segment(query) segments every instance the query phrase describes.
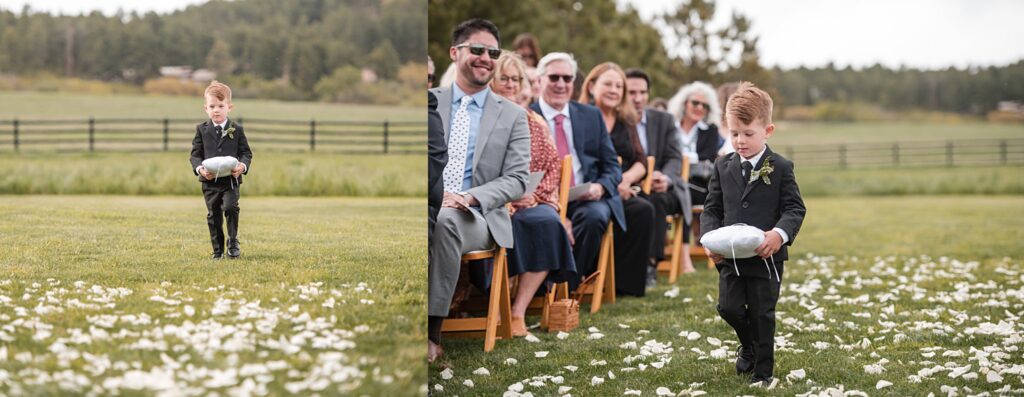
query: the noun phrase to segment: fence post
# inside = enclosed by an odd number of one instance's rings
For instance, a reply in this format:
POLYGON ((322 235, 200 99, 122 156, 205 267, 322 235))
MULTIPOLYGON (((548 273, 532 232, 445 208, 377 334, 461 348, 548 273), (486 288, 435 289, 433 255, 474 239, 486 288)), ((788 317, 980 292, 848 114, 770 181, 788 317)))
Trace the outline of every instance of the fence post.
POLYGON ((892 151, 893 163, 894 166, 899 166, 900 162, 899 143, 894 143, 892 147, 892 151))
POLYGON ((163 120, 163 151, 169 151, 169 119, 165 117, 163 120))
POLYGON ((839 147, 839 164, 840 168, 847 168, 846 144, 841 144, 839 147))
POLYGON ((954 165, 953 152, 954 144, 952 140, 948 140, 950 141, 947 141, 946 149, 947 165, 949 167, 953 167, 954 165))
POLYGON ((385 120, 383 124, 383 153, 386 154, 388 153, 389 135, 389 121, 385 120))
POLYGON ((95 137, 94 139, 95 129, 95 121, 94 117, 90 116, 88 123, 88 138, 89 152, 94 152, 94 143, 95 137))
POLYGON ((1006 165, 1008 161, 1008 153, 1007 142, 1005 139, 1000 142, 1000 157, 1001 163, 1002 165, 1006 165))
POLYGON ((12 123, 13 125, 13 147, 16 152, 19 150, 19 122, 17 118, 15 118, 12 123))
POLYGON ((315 151, 316 124, 315 119, 311 119, 310 124, 310 148, 311 152, 315 151))

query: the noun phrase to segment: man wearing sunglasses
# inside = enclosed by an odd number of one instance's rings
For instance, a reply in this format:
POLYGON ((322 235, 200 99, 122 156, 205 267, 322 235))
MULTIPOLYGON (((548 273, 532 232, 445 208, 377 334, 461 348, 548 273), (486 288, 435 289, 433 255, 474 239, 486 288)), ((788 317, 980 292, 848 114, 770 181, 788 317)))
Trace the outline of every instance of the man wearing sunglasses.
POLYGON ((577 73, 577 64, 570 54, 562 52, 555 52, 545 55, 538 64, 541 98, 530 107, 546 119, 552 132, 559 158, 569 154, 573 159, 573 169, 571 185, 588 184, 589 188, 580 198, 569 203, 568 213, 575 242, 573 253, 579 274, 584 277, 595 270, 601 240, 610 219, 614 216, 616 223, 625 229, 623 207, 617 188, 622 178, 621 171, 614 148, 600 112, 596 107, 570 100, 574 91, 573 82, 577 73))
POLYGON ((516 104, 492 93, 488 85, 494 74, 495 63, 500 53, 500 37, 497 27, 488 20, 470 19, 459 24, 453 31, 450 56, 456 67, 456 82, 450 86, 431 89, 438 101, 437 110, 441 117, 447 145, 448 159, 442 173, 444 192, 430 244, 428 271, 429 304, 428 311, 428 361, 432 362, 441 356, 440 333, 444 318, 447 317, 460 272, 462 255, 471 251, 491 248, 495 245, 513 249, 512 227, 506 204, 523 196, 529 172, 530 140, 526 111, 516 104))

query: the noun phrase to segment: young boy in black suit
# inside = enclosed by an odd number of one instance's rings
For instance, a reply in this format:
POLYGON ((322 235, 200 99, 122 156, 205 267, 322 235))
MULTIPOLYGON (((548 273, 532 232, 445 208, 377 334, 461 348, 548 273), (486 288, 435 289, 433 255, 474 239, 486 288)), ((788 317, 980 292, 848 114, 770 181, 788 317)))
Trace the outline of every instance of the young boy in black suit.
POLYGON ((226 85, 214 80, 206 89, 204 94, 205 100, 204 110, 211 119, 197 125, 190 158, 192 169, 202 183, 202 189, 208 211, 207 218, 213 249, 212 258, 216 260, 222 258, 224 252, 225 238, 222 226, 224 217, 227 221, 227 254, 230 259, 238 258, 241 254, 237 233, 238 229, 240 186, 242 182, 242 174, 247 174, 252 158, 252 154, 242 127, 226 117, 233 108, 230 88, 226 85), (206 169, 201 163, 206 159, 222 156, 232 156, 238 160, 237 166, 231 170, 231 175, 216 175, 206 169))
POLYGON ((749 82, 743 82, 736 93, 730 97, 726 106, 726 120, 736 152, 717 159, 708 187, 708 193, 701 219, 701 230, 705 234, 724 226, 743 223, 765 231, 765 241, 756 249, 757 257, 728 259, 707 250, 708 254, 715 262, 720 275, 718 313, 735 331, 741 344, 737 352, 736 369, 738 374, 752 373, 751 382, 765 386, 772 384, 774 362, 775 308, 780 292, 783 263, 788 257, 786 246, 791 245, 799 230, 806 212, 795 178, 792 162, 773 152, 765 145, 775 128, 772 122, 772 98, 749 82))

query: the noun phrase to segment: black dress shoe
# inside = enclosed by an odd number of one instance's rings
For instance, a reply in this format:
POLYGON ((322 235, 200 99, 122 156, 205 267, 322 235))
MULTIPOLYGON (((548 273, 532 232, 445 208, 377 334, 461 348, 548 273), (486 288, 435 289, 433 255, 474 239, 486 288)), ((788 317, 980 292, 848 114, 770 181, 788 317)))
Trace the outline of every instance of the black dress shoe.
POLYGON ((238 240, 236 239, 228 239, 228 246, 227 253, 230 259, 235 259, 240 257, 241 253, 238 240))
POLYGON ((214 253, 211 255, 211 259, 214 260, 221 260, 222 258, 222 253, 214 253))
POLYGON ((769 387, 775 379, 772 376, 766 377, 753 376, 750 381, 750 386, 763 387, 769 387))
POLYGON ((737 356, 735 366, 738 375, 752 373, 754 368, 754 358, 752 349, 744 346, 740 346, 737 351, 737 356))
POLYGON ((648 266, 646 281, 646 288, 649 289, 656 287, 657 283, 657 266, 648 266))

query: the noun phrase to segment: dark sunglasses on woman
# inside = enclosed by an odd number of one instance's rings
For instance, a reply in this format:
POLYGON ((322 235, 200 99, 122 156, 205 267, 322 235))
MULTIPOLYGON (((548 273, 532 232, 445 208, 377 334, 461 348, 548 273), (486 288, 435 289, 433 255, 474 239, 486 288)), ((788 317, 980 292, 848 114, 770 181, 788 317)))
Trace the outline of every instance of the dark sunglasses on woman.
POLYGON ((691 106, 696 107, 702 107, 706 110, 710 110, 710 105, 707 103, 702 102, 697 100, 690 100, 690 102, 691 106))

